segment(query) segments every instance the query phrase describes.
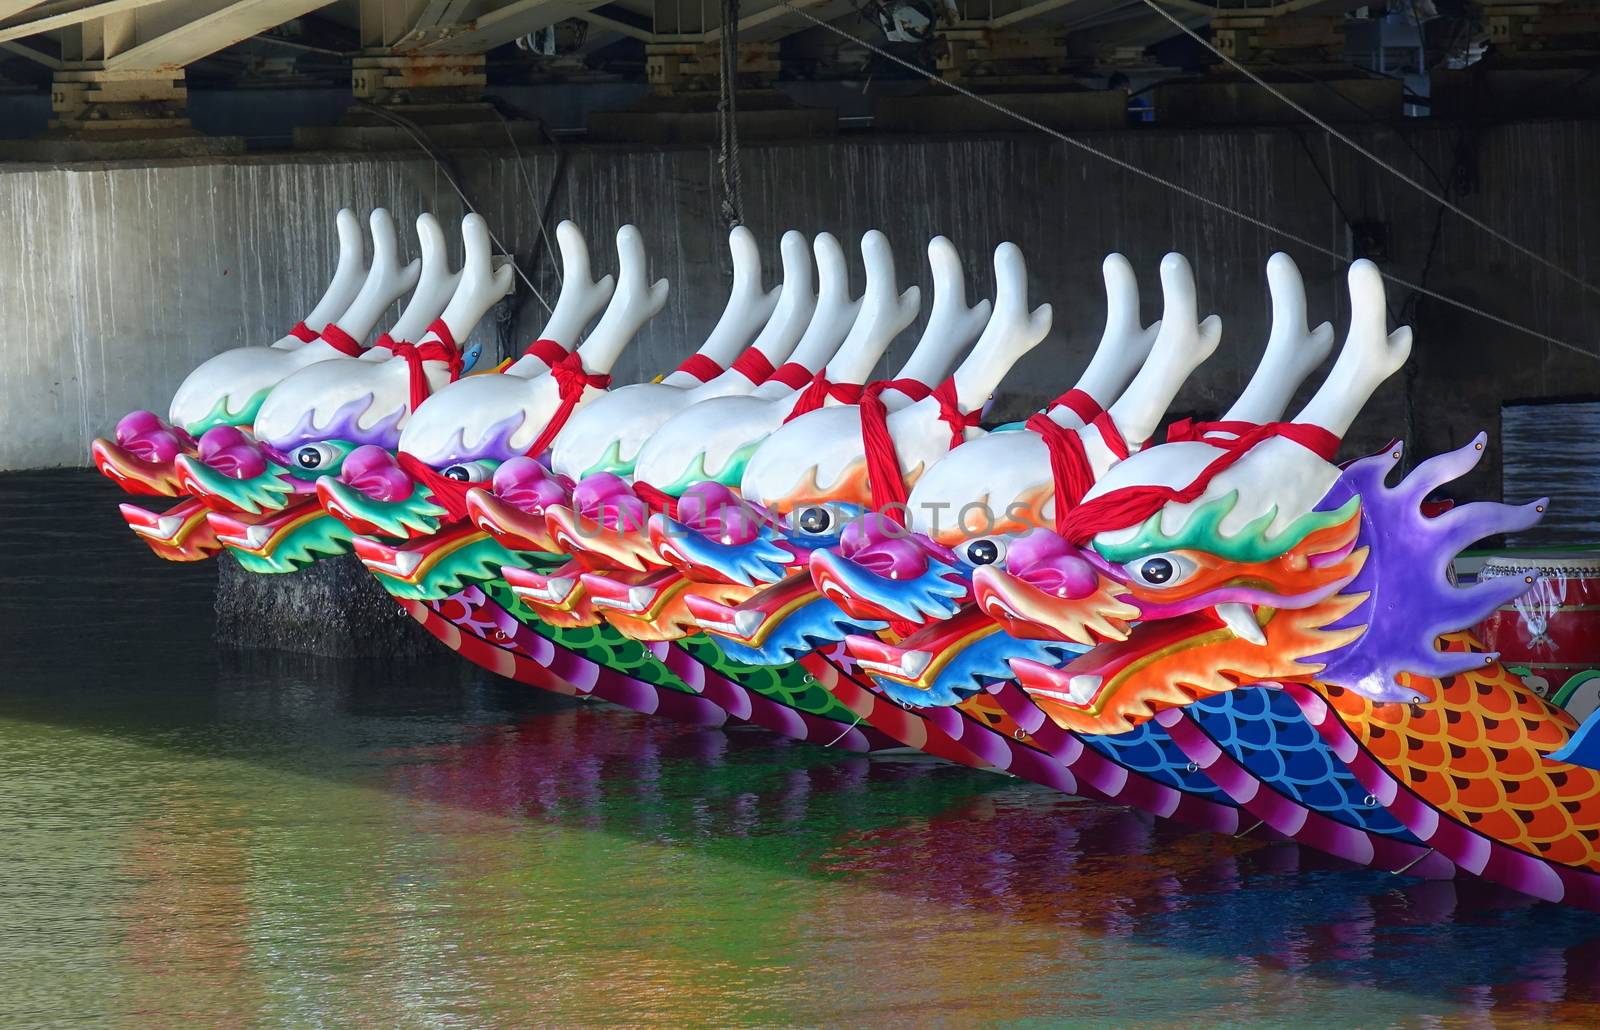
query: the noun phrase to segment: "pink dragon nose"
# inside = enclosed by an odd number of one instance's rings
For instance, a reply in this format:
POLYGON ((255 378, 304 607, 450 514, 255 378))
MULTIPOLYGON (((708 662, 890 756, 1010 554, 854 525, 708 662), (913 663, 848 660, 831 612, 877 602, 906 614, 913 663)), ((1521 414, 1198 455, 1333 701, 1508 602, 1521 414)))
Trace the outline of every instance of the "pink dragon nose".
POLYGON ((140 459, 155 464, 168 464, 187 449, 194 447, 195 441, 188 433, 167 423, 153 412, 141 410, 126 414, 115 426, 115 439, 119 445, 140 459))
POLYGON ((868 513, 864 517, 849 524, 841 534, 839 548, 841 557, 882 578, 899 579, 913 579, 923 574, 928 568, 928 554, 905 529, 876 513, 868 513))
POLYGON ((400 467, 394 455, 384 448, 376 445, 363 445, 350 452, 346 457, 338 479, 371 499, 387 502, 398 502, 406 499, 412 494, 414 486, 411 476, 400 467))
POLYGON ((729 488, 719 483, 702 483, 692 486, 678 499, 677 520, 709 538, 730 546, 748 544, 760 534, 760 521, 753 511, 729 488))
POLYGON ((1099 576, 1095 567, 1082 557, 1078 550, 1057 534, 1044 530, 1036 530, 1011 543, 1006 560, 1006 570, 1020 580, 1050 595, 1064 599, 1077 599, 1089 596, 1097 587, 1099 576))
POLYGON ((253 440, 235 426, 217 426, 205 431, 198 443, 198 456, 203 463, 225 476, 239 480, 251 479, 264 473, 267 468, 267 458, 253 440))
POLYGON ((567 503, 572 494, 573 484, 566 477, 556 475, 535 459, 517 456, 505 462, 496 469, 491 481, 492 492, 508 504, 526 513, 541 514, 548 506, 567 503))
POLYGON ((649 505, 636 495, 625 481, 612 473, 596 473, 579 482, 572 492, 572 502, 578 512, 609 530, 630 532, 644 529, 650 516, 649 505))

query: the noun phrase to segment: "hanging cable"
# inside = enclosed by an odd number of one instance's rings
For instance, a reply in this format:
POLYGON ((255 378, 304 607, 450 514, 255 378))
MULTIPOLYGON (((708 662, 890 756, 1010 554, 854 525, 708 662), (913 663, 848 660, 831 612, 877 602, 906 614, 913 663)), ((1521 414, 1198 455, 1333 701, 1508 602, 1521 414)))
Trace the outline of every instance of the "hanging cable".
MULTIPOLYGON (((1236 218, 1263 231, 1345 264, 1349 263, 1348 256, 1248 213, 1229 206, 1096 147, 1092 144, 1059 131, 976 93, 957 83, 945 79, 812 14, 788 0, 778 0, 779 4, 790 12, 815 25, 852 42, 936 84, 1113 165, 1135 176, 1182 195, 1204 206, 1236 218)), ((1382 277, 1392 283, 1554 346, 1599 361, 1600 354, 1383 271, 1382 277)))
POLYGON ((728 228, 742 224, 742 189, 737 120, 738 28, 740 0, 723 0, 721 34, 719 38, 719 93, 718 116, 719 144, 718 164, 720 168, 722 189, 721 212, 728 228))
MULTIPOLYGON (((448 164, 429 143, 420 127, 411 120, 381 106, 357 98, 353 103, 394 123, 406 131, 434 163, 468 211, 472 213, 479 213, 453 175, 448 164)), ((489 236, 501 254, 510 260, 513 270, 548 313, 553 312, 552 307, 517 263, 514 255, 490 229, 489 236)))
POLYGON ((1600 287, 1590 283, 1528 247, 1507 236, 1369 150, 1268 83, 1242 64, 1222 51, 1163 7, 1158 0, 1140 0, 1148 7, 1229 66, 1343 143, 1403 182, 1502 243, 1590 292, 1600 295, 1600 287))

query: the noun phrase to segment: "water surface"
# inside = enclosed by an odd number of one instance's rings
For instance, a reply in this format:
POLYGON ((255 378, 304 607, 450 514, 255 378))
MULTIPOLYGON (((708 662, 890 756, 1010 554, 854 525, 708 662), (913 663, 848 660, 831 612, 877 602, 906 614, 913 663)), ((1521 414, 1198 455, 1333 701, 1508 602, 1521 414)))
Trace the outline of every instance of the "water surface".
POLYGON ((158 561, 119 522, 114 489, 84 472, 0 477, 0 1023, 473 1026, 492 1024, 914 1024, 1430 1026, 1600 1021, 1600 919, 1473 884, 1426 883, 1344 866, 1293 846, 1189 833, 1118 807, 1068 799, 1000 777, 909 759, 842 756, 749 730, 699 731, 615 708, 560 699, 477 672, 456 659, 392 667, 220 649, 210 641, 212 570, 158 561))

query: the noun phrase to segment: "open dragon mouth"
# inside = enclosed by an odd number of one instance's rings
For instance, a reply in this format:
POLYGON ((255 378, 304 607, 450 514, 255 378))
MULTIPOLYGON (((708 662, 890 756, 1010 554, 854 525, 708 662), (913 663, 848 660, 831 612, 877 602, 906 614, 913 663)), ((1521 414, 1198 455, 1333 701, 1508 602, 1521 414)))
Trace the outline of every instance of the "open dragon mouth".
POLYGON ((554 551, 571 554, 592 569, 601 570, 619 568, 641 572, 646 570, 667 568, 668 564, 656 552, 643 520, 596 520, 566 505, 553 505, 545 509, 545 518, 554 551))
POLYGON ((304 496, 279 511, 252 515, 211 512, 207 519, 218 541, 229 549, 242 566, 249 571, 266 574, 287 573, 303 568, 321 558, 338 556, 350 552, 352 536, 348 528, 327 515, 314 496, 304 496))
POLYGON ((281 474, 285 470, 276 466, 269 466, 259 474, 245 478, 235 478, 207 464, 197 456, 181 455, 174 462, 180 487, 211 510, 219 513, 254 515, 281 510, 292 502, 296 494, 309 494, 312 484, 281 474))
POLYGON ((744 601, 756 588, 729 584, 709 584, 690 581, 673 568, 646 572, 585 572, 580 577, 583 587, 595 608, 605 619, 626 636, 640 640, 670 640, 700 632, 696 617, 687 604, 691 596, 726 604, 744 601))
POLYGON ((852 632, 868 633, 887 628, 886 622, 852 619, 818 593, 807 574, 802 571, 759 590, 735 607, 708 597, 689 595, 686 603, 700 628, 720 638, 719 647, 733 659, 755 665, 773 665, 789 663, 813 651, 836 644, 852 632))
POLYGON ((148 461, 113 440, 98 437, 91 443, 91 455, 94 466, 103 475, 115 482, 127 493, 146 496, 178 497, 183 493, 174 460, 148 461))
POLYGON ((850 636, 844 641, 848 652, 893 701, 922 706, 951 706, 1000 682, 1013 678, 1009 661, 1028 658, 1054 666, 1082 649, 1056 642, 1019 640, 1006 633, 977 606, 967 606, 950 619, 930 624, 895 644, 870 636, 850 636))
POLYGON ((128 526, 144 540, 157 555, 169 561, 188 562, 206 560, 223 549, 207 519, 207 510, 197 499, 187 498, 163 512, 154 512, 128 502, 118 506, 128 526))
POLYGON ((362 536, 354 537, 354 550, 362 562, 396 598, 437 601, 466 587, 496 579, 504 567, 514 565, 517 559, 496 541, 472 525, 464 523, 449 527, 435 535, 397 545, 362 536))
POLYGON ((500 573, 514 596, 541 620, 555 627, 572 628, 597 625, 602 620, 589 595, 582 577, 586 568, 576 561, 569 561, 553 569, 540 569, 505 566, 500 573))
POLYGON ((781 581, 796 560, 793 551, 782 544, 771 527, 765 527, 752 539, 742 542, 722 542, 666 514, 655 514, 649 520, 648 533, 653 553, 661 560, 676 568, 689 578, 704 582, 722 582, 751 586, 781 581))
POLYGON ((324 510, 358 536, 381 537, 404 541, 421 540, 439 531, 445 509, 431 501, 425 488, 414 485, 408 495, 396 500, 386 500, 371 496, 356 486, 332 476, 324 476, 316 481, 317 500, 324 510))
POLYGON ((469 521, 480 530, 488 534, 509 550, 545 553, 560 553, 560 549, 552 537, 543 510, 526 511, 486 489, 474 489, 466 495, 466 505, 469 521))
POLYGON ((1098 579, 1093 591, 1082 597, 1073 589, 1068 597, 1057 596, 998 566, 983 566, 974 572, 972 588, 975 604, 1014 637, 1068 641, 1085 646, 1125 638, 1130 625, 1139 615, 1139 609, 1121 599, 1118 584, 1098 579))
POLYGON ((1010 663, 1020 685, 1053 720, 1074 731, 1107 734, 1124 732, 1153 717, 1160 710, 1181 705, 1259 679, 1225 668, 1226 655, 1218 650, 1241 640, 1258 649, 1251 639, 1277 614, 1273 609, 1245 608, 1254 631, 1242 625, 1239 632, 1212 607, 1181 616, 1136 624, 1124 639, 1100 644, 1059 668, 1023 657, 1010 663))
POLYGON ((813 582, 821 594, 850 616, 861 619, 917 623, 950 618, 970 595, 970 588, 953 567, 939 561, 923 561, 921 572, 912 578, 903 579, 882 575, 876 570, 843 555, 836 549, 811 551, 809 565, 813 582))

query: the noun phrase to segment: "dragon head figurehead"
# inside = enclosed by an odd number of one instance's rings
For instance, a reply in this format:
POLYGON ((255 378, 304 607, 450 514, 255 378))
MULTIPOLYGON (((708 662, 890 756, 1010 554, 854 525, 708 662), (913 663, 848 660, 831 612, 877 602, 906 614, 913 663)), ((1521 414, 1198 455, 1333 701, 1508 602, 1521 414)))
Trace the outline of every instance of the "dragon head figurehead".
MULTIPOLYGON (((1025 264, 1018 248, 1004 243, 995 251, 996 299, 992 312, 967 308, 958 264, 953 275, 936 276, 935 311, 917 351, 929 346, 942 353, 941 366, 984 324, 975 344, 950 377, 935 389, 914 389, 922 380, 907 376, 866 388, 858 403, 817 407, 789 420, 752 452, 741 483, 742 496, 765 514, 764 532, 742 548, 689 538, 676 548, 707 576, 747 573, 753 565, 766 564, 769 585, 736 609, 707 607, 700 625, 730 640, 738 657, 770 663, 791 660, 796 654, 840 641, 847 633, 887 627, 884 611, 845 611, 811 575, 811 556, 834 547, 885 534, 878 522, 902 527, 908 517, 907 492, 931 466, 974 433, 978 411, 1013 364, 1048 333, 1051 308, 1028 309, 1025 264), (901 395, 892 409, 888 397, 892 387, 901 395), (778 552, 788 552, 785 565, 773 559, 778 552)), ((867 334, 879 320, 904 317, 894 306, 892 285, 875 296, 870 280, 864 310, 883 314, 867 322, 867 334)), ((939 569, 927 569, 916 589, 926 588, 928 604, 951 590, 939 569)), ((930 246, 930 260, 937 273, 949 255, 930 246)), ((830 387, 820 378, 809 391, 820 394, 830 387)))
MULTIPOLYGON (((572 414, 605 393, 610 367, 641 325, 665 304, 667 283, 649 283, 642 237, 634 226, 624 226, 617 235, 620 286, 610 277, 593 280, 587 244, 577 227, 566 221, 556 231, 565 269, 562 291, 543 333, 522 357, 501 372, 469 376, 444 386, 421 403, 389 448, 364 452, 357 464, 317 483, 321 507, 356 535, 355 551, 390 593, 409 599, 435 599, 495 576, 502 564, 516 563, 512 551, 551 551, 541 522, 509 502, 535 495, 524 488, 531 468, 572 414), (581 349, 567 351, 602 308, 606 311, 581 349), (508 498, 490 492, 499 484, 508 485, 508 498), (487 502, 469 508, 469 495, 487 502)), ((476 285, 471 320, 476 321, 510 285, 490 273, 486 236, 480 271, 475 275, 470 250, 463 286, 476 285)), ((545 488, 538 495, 543 506, 559 500, 545 488)), ((556 489, 562 482, 551 478, 543 486, 556 489)))
POLYGON ((1020 659, 1012 665, 1023 688, 1059 724, 1084 733, 1122 733, 1166 709, 1243 685, 1294 681, 1334 683, 1378 701, 1410 701, 1414 688, 1401 688, 1397 675, 1441 676, 1485 657, 1437 651, 1437 635, 1467 626, 1524 586, 1493 581, 1461 589, 1446 574, 1456 552, 1485 535, 1532 524, 1543 506, 1468 505, 1428 519, 1419 508, 1428 491, 1473 467, 1484 440, 1424 463, 1393 489, 1383 481, 1400 456, 1398 448, 1339 469, 1331 455, 1370 394, 1407 360, 1411 331, 1387 332, 1382 279, 1371 262, 1358 261, 1349 272, 1353 322, 1340 358, 1319 391, 1293 422, 1260 424, 1239 434, 1169 442, 1137 453, 1102 476, 1052 534, 974 576, 977 604, 1012 631, 1076 642, 1090 650, 1061 668, 1020 659))
MULTIPOLYGON (((167 511, 153 511, 136 504, 121 505, 126 522, 162 557, 181 561, 206 559, 220 550, 200 503, 187 496, 177 468, 177 458, 198 453, 198 437, 215 426, 250 426, 270 390, 293 372, 317 362, 338 359, 360 348, 339 334, 333 322, 356 298, 364 280, 372 278, 365 266, 360 222, 352 211, 343 208, 336 217, 339 248, 335 272, 323 296, 301 322, 273 345, 237 348, 214 356, 194 369, 177 389, 166 418, 149 411, 134 411, 119 421, 112 437, 93 440, 90 453, 96 469, 133 495, 182 499, 167 511)), ((375 266, 395 247, 395 230, 388 212, 378 208, 371 214, 375 266)))
MULTIPOLYGON (((925 705, 947 704, 1011 677, 1012 659, 1053 666, 1085 649, 1087 644, 995 618, 972 604, 972 585, 1006 564, 1040 567, 1042 575, 1086 583, 1087 565, 1062 566, 1040 550, 1056 538, 1047 529, 1069 515, 1092 485, 1112 475, 1129 450, 1123 440, 1140 440, 1153 429, 1184 379, 1216 347, 1216 323, 1196 324, 1191 276, 1177 260, 1162 269, 1167 306, 1159 327, 1139 329, 1136 284, 1125 260, 1114 254, 1105 264, 1109 315, 1100 351, 1076 389, 1019 430, 997 433, 968 445, 931 469, 912 493, 914 527, 924 530, 914 553, 904 540, 874 542, 850 555, 848 546, 812 557, 813 574, 845 594, 858 613, 869 604, 912 623, 909 637, 894 642, 854 636, 846 646, 892 697, 925 705), (918 581, 910 569, 889 561, 893 551, 921 559, 944 548, 947 567, 961 574, 965 592, 948 600, 950 611, 918 619, 918 611, 888 609, 889 603, 917 599, 899 584, 918 581), (1123 364, 1109 384, 1098 373, 1107 346, 1135 347, 1136 359, 1123 364), (1118 396, 1107 412, 1083 401, 1080 391, 1088 397, 1118 396)), ((1300 383, 1328 356, 1333 334, 1329 324, 1307 329, 1304 285, 1291 259, 1279 253, 1267 263, 1273 305, 1272 330, 1263 356, 1243 393, 1218 423, 1177 423, 1173 436, 1224 437, 1280 415, 1300 383)))
MULTIPOLYGON (((316 481, 339 473, 347 456, 362 445, 392 446, 417 397, 459 374, 461 359, 452 328, 464 334, 473 324, 446 306, 461 294, 461 276, 450 272, 443 230, 431 215, 417 220, 422 252, 420 273, 401 267, 393 254, 381 254, 360 295, 334 325, 350 341, 366 337, 386 307, 409 289, 413 296, 391 332, 358 358, 319 362, 293 373, 267 393, 249 434, 235 427, 216 426, 201 436, 196 452, 176 460, 183 487, 210 510, 210 528, 246 569, 263 573, 292 572, 316 560, 349 552, 351 536, 345 527, 328 517, 317 502, 316 481)), ((462 227, 472 253, 471 237, 488 233, 480 218, 473 216, 462 227)))

